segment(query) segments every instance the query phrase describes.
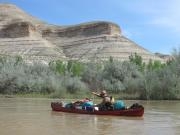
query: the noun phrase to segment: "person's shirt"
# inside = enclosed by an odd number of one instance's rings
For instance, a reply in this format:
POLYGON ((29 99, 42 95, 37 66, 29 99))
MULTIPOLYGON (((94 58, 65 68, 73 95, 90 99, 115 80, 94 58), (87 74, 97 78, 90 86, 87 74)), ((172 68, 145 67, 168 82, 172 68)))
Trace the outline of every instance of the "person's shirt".
POLYGON ((101 97, 103 98, 102 103, 112 102, 111 101, 111 100, 109 96, 103 96, 105 97, 101 97))

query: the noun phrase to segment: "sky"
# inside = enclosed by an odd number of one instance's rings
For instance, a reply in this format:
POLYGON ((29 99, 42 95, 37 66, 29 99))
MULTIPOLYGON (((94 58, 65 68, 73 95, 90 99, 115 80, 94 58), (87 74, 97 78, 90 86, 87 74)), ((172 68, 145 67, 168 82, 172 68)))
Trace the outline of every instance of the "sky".
POLYGON ((174 48, 179 49, 180 47, 180 0, 0 0, 0 3, 9 3, 14 4, 33 16, 37 17, 51 24, 62 25, 70 25, 93 21, 104 21, 113 22, 119 25, 121 29, 123 35, 125 36, 139 45, 153 53, 157 52, 167 54, 171 54, 174 48))

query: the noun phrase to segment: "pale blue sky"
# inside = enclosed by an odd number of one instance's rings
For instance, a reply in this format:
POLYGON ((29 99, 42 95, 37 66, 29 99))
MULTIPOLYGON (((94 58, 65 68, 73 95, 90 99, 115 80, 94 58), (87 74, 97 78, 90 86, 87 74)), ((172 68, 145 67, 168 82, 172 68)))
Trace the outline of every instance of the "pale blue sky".
POLYGON ((41 19, 42 20, 52 24, 65 25, 79 24, 80 23, 99 20, 104 21, 108 21, 116 23, 120 26, 124 35, 138 44, 152 52, 157 52, 170 54, 173 48, 179 48, 180 46, 180 0, 0 0, 0 3, 9 3, 14 4, 21 8, 30 14, 41 19))

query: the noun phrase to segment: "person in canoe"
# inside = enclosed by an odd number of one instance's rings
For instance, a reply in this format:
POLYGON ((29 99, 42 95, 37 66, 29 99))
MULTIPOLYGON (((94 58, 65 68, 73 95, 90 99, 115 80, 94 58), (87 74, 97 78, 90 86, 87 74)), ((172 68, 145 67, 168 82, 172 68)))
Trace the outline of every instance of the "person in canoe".
POLYGON ((78 109, 76 108, 80 109, 81 108, 82 109, 86 107, 87 106, 92 106, 93 104, 92 100, 88 98, 83 98, 85 99, 69 102, 71 103, 67 103, 65 106, 65 108, 78 109))
POLYGON ((107 95, 107 94, 106 90, 103 90, 99 93, 93 92, 91 93, 97 96, 102 98, 102 102, 96 106, 100 107, 99 108, 99 110, 112 110, 113 108, 112 103, 114 102, 114 98, 107 95))

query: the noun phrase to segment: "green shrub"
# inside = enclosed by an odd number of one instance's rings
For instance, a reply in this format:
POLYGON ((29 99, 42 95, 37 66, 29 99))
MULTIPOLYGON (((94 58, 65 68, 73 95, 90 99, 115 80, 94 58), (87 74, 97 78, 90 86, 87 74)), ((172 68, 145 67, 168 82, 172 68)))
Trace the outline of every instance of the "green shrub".
POLYGON ((153 99, 157 100, 160 99, 164 99, 168 100, 173 99, 180 99, 180 52, 176 50, 173 54, 173 59, 169 62, 167 64, 163 64, 158 61, 150 61, 147 65, 142 62, 142 58, 136 54, 131 56, 130 57, 130 61, 125 61, 123 62, 115 60, 112 57, 107 61, 97 63, 93 62, 83 63, 75 61, 54 61, 49 63, 49 65, 46 65, 39 63, 28 64, 23 61, 21 57, 0 57, 0 94, 29 93, 33 93, 48 94, 52 97, 76 97, 88 95, 90 93, 89 89, 92 90, 99 90, 106 89, 109 93, 113 94, 136 95, 135 97, 136 99, 138 94, 140 99, 147 99, 145 100, 153 99))
POLYGON ((66 76, 64 81, 64 85, 68 93, 75 94, 81 91, 86 90, 87 90, 86 86, 83 82, 82 83, 78 77, 70 77, 66 76))

